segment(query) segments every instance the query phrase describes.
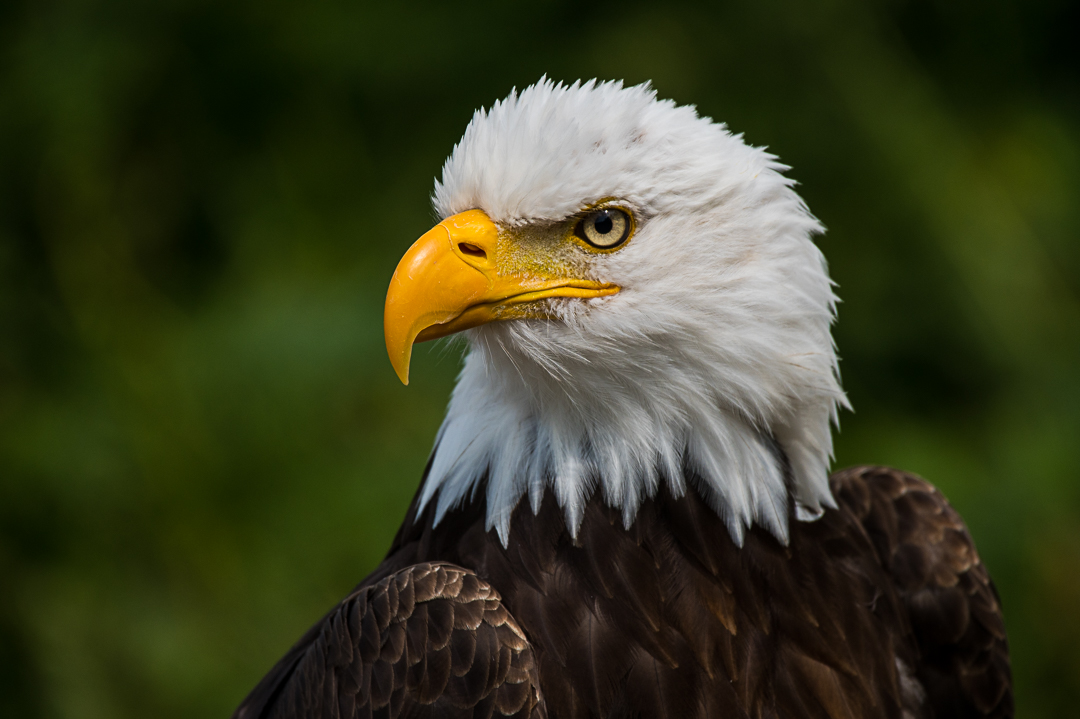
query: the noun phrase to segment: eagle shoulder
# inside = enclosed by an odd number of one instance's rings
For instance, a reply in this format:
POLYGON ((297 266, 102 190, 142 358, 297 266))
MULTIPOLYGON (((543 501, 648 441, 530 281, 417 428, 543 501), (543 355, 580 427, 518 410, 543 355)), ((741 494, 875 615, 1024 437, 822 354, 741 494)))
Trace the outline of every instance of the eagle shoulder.
POLYGON ((502 603, 497 591, 469 570, 443 561, 412 565, 392 573, 373 584, 362 585, 319 622, 252 692, 235 713, 233 719, 273 719, 279 717, 333 717, 343 719, 377 716, 396 717, 428 716, 451 717, 538 717, 544 715, 532 646, 502 603))
POLYGON ((844 470, 830 477, 834 494, 840 505, 855 515, 864 527, 892 581, 910 621, 910 627, 919 656, 913 671, 924 693, 925 707, 936 717, 1013 717, 1013 701, 1008 647, 1000 599, 963 520, 937 488, 916 475, 885 467, 865 466, 844 470))

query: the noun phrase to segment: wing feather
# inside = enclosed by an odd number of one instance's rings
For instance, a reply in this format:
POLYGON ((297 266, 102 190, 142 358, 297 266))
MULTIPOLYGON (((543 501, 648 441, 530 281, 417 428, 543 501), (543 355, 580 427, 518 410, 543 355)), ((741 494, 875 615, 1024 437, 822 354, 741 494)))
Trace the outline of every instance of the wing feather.
POLYGON ((505 716, 526 717, 543 715, 537 668, 531 644, 501 603, 498 593, 473 573, 454 565, 440 562, 411 565, 354 592, 297 645, 260 684, 234 714, 234 719, 269 719, 289 717, 328 717, 354 719, 376 715, 390 717, 456 717, 491 716, 494 710, 505 716))
POLYGON ((835 474, 831 480, 838 500, 860 518, 893 582, 907 613, 918 652, 913 671, 924 689, 926 705, 935 717, 1012 717, 1013 702, 1007 640, 999 598, 962 519, 937 489, 915 475, 884 467, 858 467, 835 474))

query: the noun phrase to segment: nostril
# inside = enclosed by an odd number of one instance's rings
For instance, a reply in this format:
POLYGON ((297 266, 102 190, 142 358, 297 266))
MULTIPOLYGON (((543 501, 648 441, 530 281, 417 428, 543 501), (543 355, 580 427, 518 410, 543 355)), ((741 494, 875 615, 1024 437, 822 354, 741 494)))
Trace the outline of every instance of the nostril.
POLYGON ((485 251, 481 248, 472 244, 462 242, 464 243, 459 243, 459 250, 464 254, 481 258, 486 258, 487 256, 485 251))

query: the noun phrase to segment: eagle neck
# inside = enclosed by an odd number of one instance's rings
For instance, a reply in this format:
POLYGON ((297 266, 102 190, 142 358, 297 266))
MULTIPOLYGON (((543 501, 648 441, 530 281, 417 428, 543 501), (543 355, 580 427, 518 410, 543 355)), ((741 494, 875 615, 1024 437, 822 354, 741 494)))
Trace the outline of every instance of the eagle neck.
POLYGON ((697 492, 723 521, 733 541, 740 545, 748 529, 758 523, 783 543, 788 542, 791 474, 784 450, 769 432, 710 392, 678 394, 684 401, 660 406, 657 394, 635 387, 612 386, 589 376, 589 371, 574 372, 579 384, 570 385, 543 372, 529 373, 520 361, 510 373, 492 365, 490 354, 475 349, 467 357, 434 448, 418 507, 434 504, 433 523, 438 524, 450 509, 474 502, 482 492, 486 505, 486 529, 496 531, 504 545, 509 541, 511 516, 524 499, 535 515, 548 492, 557 500, 570 534, 576 538, 586 504, 596 496, 621 513, 624 526, 630 528, 641 505, 663 486, 675 497, 697 492))

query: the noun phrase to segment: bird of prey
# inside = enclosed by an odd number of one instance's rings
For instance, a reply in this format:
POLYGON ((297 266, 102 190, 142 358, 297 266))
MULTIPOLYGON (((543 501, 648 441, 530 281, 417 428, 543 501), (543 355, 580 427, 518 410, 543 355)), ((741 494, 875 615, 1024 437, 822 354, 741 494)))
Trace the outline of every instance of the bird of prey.
POLYGON ((392 717, 550 717, 897 718, 1010 717, 1013 709, 1008 647, 998 596, 962 519, 936 488, 913 474, 874 465, 828 474, 838 409, 846 407, 831 333, 837 299, 814 235, 822 231, 775 157, 691 108, 660 100, 649 86, 596 81, 566 85, 545 79, 475 114, 435 184, 433 203, 442 220, 408 250, 393 275, 385 304, 385 339, 392 366, 407 384, 412 344, 463 332, 469 350, 423 478, 385 560, 283 657, 236 711, 236 719, 392 717))

